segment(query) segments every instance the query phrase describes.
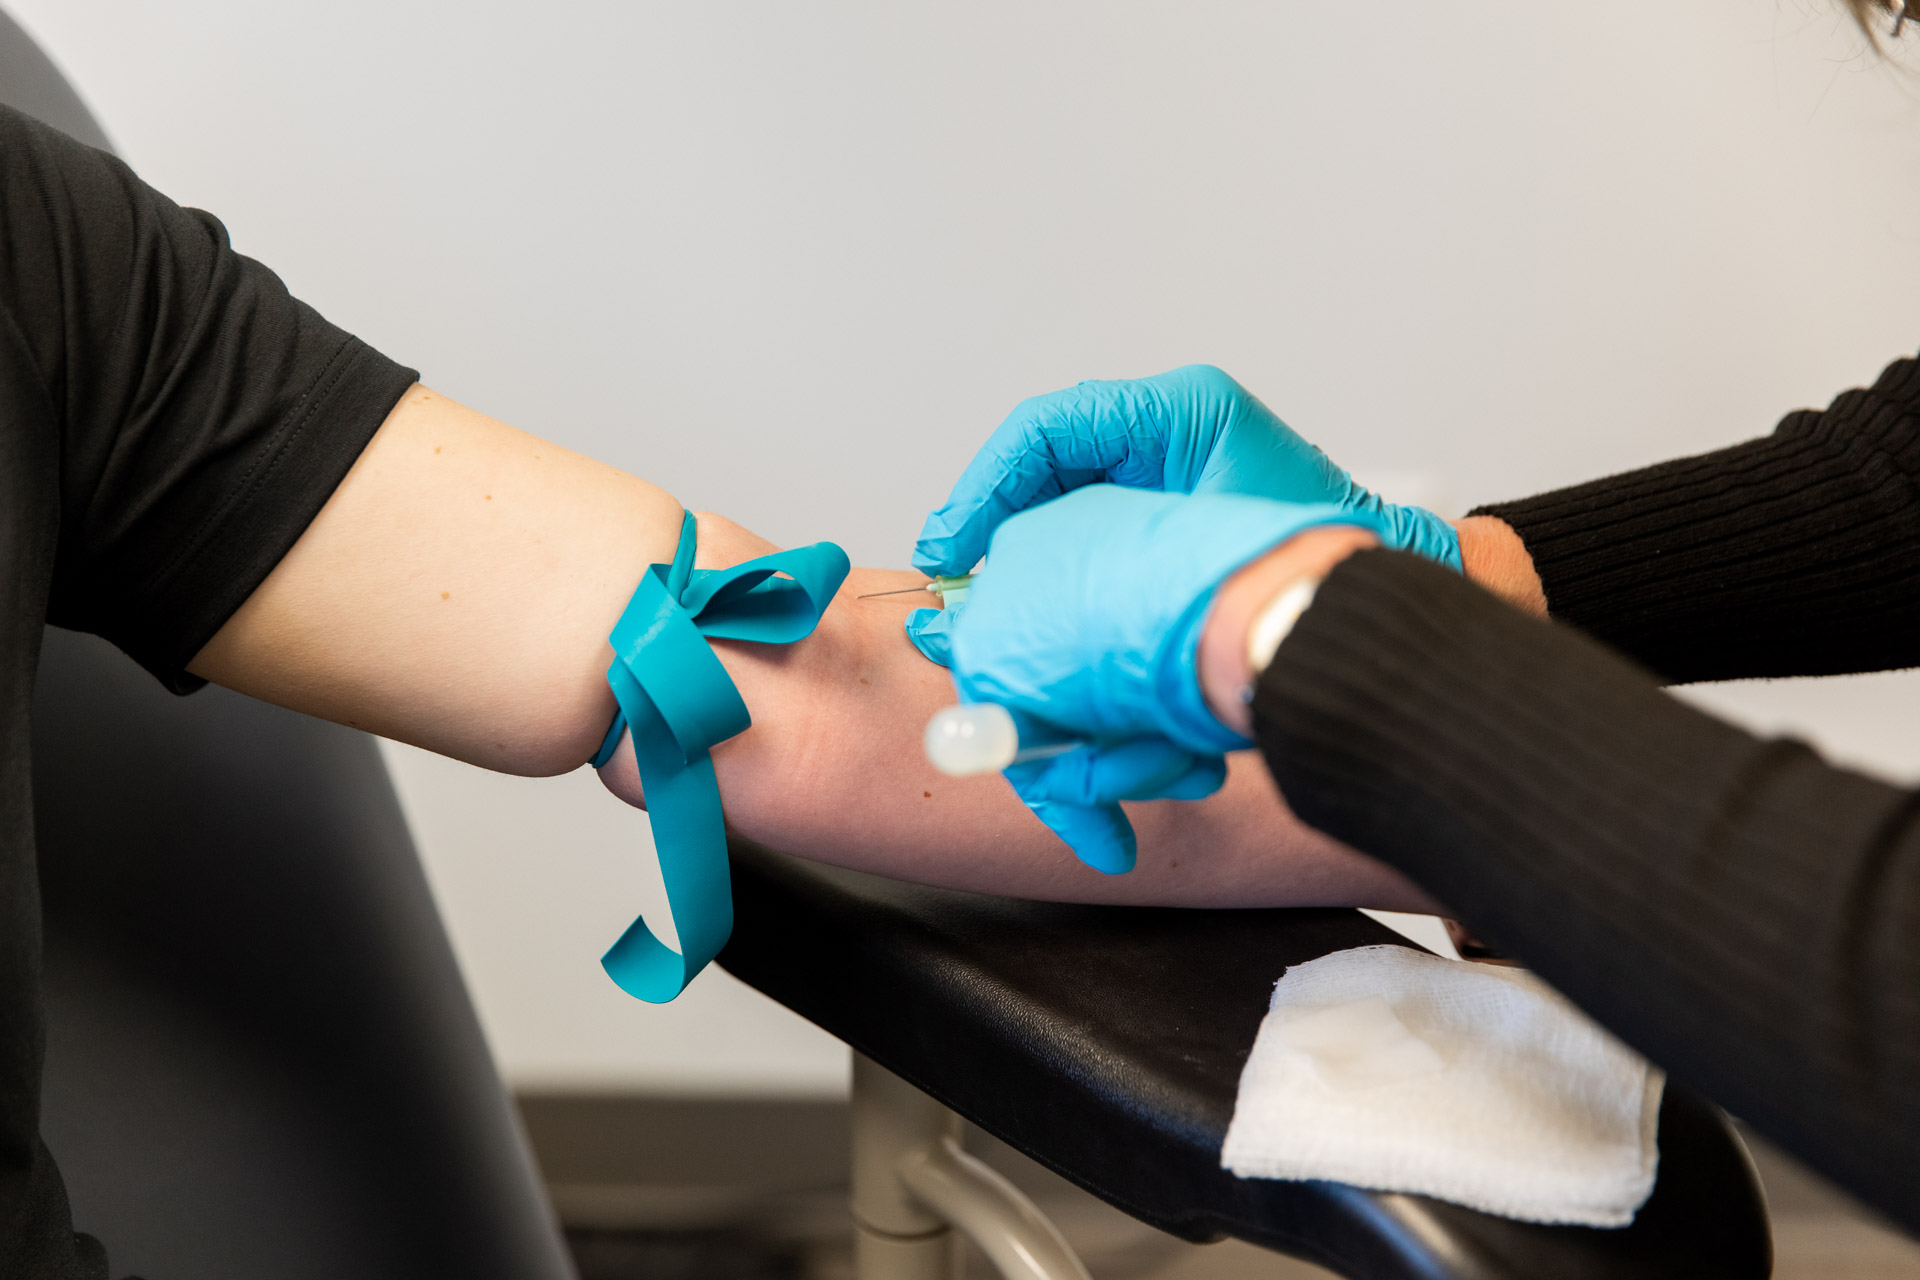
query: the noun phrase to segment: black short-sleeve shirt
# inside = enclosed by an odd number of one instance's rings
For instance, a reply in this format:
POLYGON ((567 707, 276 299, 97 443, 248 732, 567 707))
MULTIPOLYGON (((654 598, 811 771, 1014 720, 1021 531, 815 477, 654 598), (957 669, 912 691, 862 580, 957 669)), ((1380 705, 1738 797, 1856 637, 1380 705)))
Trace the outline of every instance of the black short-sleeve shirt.
POLYGON ((0 1278, 104 1276, 99 1247, 73 1234, 60 1181, 37 1131, 44 1026, 40 988, 41 947, 31 801, 28 717, 42 629, 46 622, 102 634, 181 693, 198 685, 183 669, 301 535, 416 376, 298 303, 267 267, 231 250, 223 225, 205 212, 181 208, 146 186, 122 162, 0 106, 0 1278))

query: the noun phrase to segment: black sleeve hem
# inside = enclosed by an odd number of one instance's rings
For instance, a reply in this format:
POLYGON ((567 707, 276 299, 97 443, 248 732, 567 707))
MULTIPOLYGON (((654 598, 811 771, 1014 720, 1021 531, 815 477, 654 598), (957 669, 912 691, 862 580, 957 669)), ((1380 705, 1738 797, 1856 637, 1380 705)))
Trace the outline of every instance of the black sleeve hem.
POLYGON ((417 371, 399 365, 356 338, 348 336, 283 421, 272 444, 262 452, 223 505, 188 539, 178 556, 129 603, 141 625, 122 630, 127 651, 174 692, 186 694, 206 684, 184 668, 272 571, 318 514, 391 411, 418 378, 417 371))
POLYGON ((1478 511, 1509 523, 1528 547, 1554 617, 1575 624, 1674 682, 1857 672, 1920 665, 1920 363, 1906 358, 1889 367, 1871 389, 1846 392, 1826 410, 1791 413, 1770 437, 1478 511))

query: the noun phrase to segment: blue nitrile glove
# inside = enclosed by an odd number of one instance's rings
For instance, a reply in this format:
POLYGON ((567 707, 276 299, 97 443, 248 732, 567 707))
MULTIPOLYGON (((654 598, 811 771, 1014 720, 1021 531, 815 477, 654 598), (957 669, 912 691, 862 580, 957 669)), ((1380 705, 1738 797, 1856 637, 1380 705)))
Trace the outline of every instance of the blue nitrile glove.
POLYGON ((1387 503, 1360 485, 1223 371, 1210 365, 1192 365, 1146 379, 1083 382, 1071 388, 1022 401, 998 428, 964 471, 945 504, 927 517, 912 562, 928 575, 964 573, 985 554, 994 530, 1008 516, 1083 485, 1104 482, 1133 488, 1185 493, 1238 493, 1302 503, 1324 503, 1365 515, 1388 547, 1409 550, 1460 570, 1458 539, 1450 524, 1426 509, 1387 503))
POLYGON ((905 628, 909 639, 924 656, 941 666, 951 666, 950 653, 952 627, 965 608, 965 604, 953 604, 938 609, 929 607, 912 610, 905 619, 905 628))
POLYGON ((1225 778, 1224 752, 1252 745, 1219 722, 1205 702, 1195 666, 1198 642, 1216 587, 1235 570, 1304 529, 1328 523, 1356 524, 1380 533, 1383 523, 1370 512, 1222 494, 1189 497, 1095 484, 1007 520, 993 537, 989 571, 975 580, 969 601, 950 623, 951 670, 963 701, 997 703, 1012 713, 1025 742, 1064 736, 1088 740, 1090 746, 1005 770, 1017 793, 1088 865, 1113 874, 1131 869, 1136 849, 1135 835, 1117 802, 1123 799, 1198 799, 1216 790, 1225 778))

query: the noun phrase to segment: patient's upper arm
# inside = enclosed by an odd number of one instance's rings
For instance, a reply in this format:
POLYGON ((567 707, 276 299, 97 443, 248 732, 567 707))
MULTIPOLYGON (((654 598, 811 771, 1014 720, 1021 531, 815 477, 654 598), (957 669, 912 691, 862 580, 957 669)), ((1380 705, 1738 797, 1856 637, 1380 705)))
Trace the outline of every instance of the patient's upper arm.
POLYGON ((508 426, 418 386, 397 405, 313 523, 278 566, 189 666, 193 673, 257 697, 494 769, 521 774, 553 774, 577 768, 598 745, 615 705, 606 684, 607 634, 647 564, 672 556, 682 509, 672 497, 646 481, 508 426))

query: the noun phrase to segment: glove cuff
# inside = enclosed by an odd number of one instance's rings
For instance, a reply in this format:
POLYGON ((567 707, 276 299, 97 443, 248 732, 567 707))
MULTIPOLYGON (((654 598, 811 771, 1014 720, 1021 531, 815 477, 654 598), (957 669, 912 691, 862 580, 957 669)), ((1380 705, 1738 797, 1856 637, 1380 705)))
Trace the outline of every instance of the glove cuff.
MULTIPOLYGON (((1391 537, 1390 514, 1343 509, 1332 505, 1304 505, 1224 495, 1206 499, 1211 563, 1197 578, 1209 585, 1189 602, 1165 633, 1154 657, 1151 719, 1157 729, 1177 745, 1200 755, 1217 755, 1254 746, 1253 741, 1223 725, 1205 700, 1198 673, 1198 647, 1219 586, 1237 571, 1305 529, 1328 524, 1356 524, 1386 538, 1391 537)), ((1171 521, 1157 532, 1163 537, 1180 538, 1186 531, 1171 521)))
POLYGON ((1200 755, 1217 755, 1254 746, 1253 741, 1222 724, 1204 698, 1198 672, 1198 646, 1217 591, 1217 584, 1191 603, 1169 635, 1156 664, 1155 681, 1161 732, 1178 746, 1200 755))
POLYGON ((1458 535, 1451 523, 1430 510, 1412 505, 1385 504, 1383 514, 1388 528, 1383 543, 1390 548, 1409 551, 1460 573, 1464 571, 1458 535))

